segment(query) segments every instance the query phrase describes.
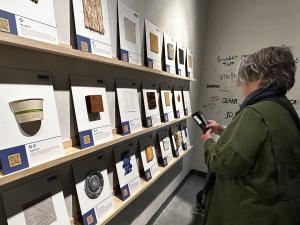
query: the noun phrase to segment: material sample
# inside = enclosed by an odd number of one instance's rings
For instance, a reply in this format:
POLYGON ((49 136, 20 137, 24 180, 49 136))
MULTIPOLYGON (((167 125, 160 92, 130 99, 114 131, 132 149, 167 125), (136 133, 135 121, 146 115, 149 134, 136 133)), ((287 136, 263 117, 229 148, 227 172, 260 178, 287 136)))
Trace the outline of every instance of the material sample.
POLYGON ((102 7, 101 0, 82 0, 83 6, 84 17, 84 21, 85 27, 89 29, 99 33, 103 35, 105 34, 105 30, 104 25, 102 7))

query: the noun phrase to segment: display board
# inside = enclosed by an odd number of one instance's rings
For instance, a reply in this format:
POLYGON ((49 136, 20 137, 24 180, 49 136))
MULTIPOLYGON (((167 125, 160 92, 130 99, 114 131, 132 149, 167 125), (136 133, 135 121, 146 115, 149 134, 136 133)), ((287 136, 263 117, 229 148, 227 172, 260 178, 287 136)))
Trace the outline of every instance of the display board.
POLYGON ((158 85, 154 83, 148 82, 143 82, 142 87, 143 85, 143 91, 142 89, 143 97, 143 101, 145 110, 146 122, 146 127, 150 127, 159 125, 160 124, 161 124, 160 112, 159 105, 159 100, 158 102, 159 95, 157 91, 158 87, 158 85))
POLYGON ((164 50, 165 66, 165 70, 170 73, 175 74, 176 74, 176 43, 175 39, 174 39, 166 33, 163 34, 164 44, 164 50))
POLYGON ((3 192, 3 201, 8 225, 18 225, 22 224, 31 225, 39 224, 64 225, 69 225, 70 223, 67 210, 65 203, 64 197, 59 180, 57 174, 52 174, 36 179, 17 186, 3 192))
POLYGON ((184 121, 180 121, 179 126, 180 132, 181 130, 182 140, 182 144, 183 150, 186 150, 191 147, 189 134, 187 126, 187 124, 186 120, 182 120, 184 121))
POLYGON ((127 62, 139 65, 143 64, 142 63, 141 43, 140 34, 140 17, 138 13, 131 9, 127 6, 120 0, 118 0, 118 18, 119 24, 120 56, 121 60, 127 62))
POLYGON ((171 143, 172 145, 173 154, 175 157, 179 157, 183 152, 183 147, 182 143, 183 143, 182 133, 180 129, 180 124, 178 123, 175 124, 170 126, 171 143))
POLYGON ((118 80, 116 83, 117 89, 116 87, 118 102, 119 110, 121 122, 122 130, 122 134, 125 135, 141 130, 142 128, 141 114, 139 101, 138 96, 137 87, 137 83, 133 81, 125 80, 118 80))
POLYGON ((184 88, 180 85, 174 85, 174 102, 175 114, 176 118, 180 118, 184 116, 184 110, 183 101, 182 88, 184 88))
POLYGON ((70 78, 71 82, 71 86, 73 101, 75 112, 79 137, 80 144, 81 148, 85 148, 95 146, 110 140, 113 138, 107 99, 105 84, 103 78, 95 76, 72 75, 70 78))
POLYGON ((155 69, 160 70, 162 69, 161 58, 161 44, 160 31, 159 27, 156 26, 146 19, 145 18, 145 22, 146 42, 146 46, 147 52, 146 50, 147 60, 147 66, 155 69))
POLYGON ((157 131, 158 138, 160 150, 160 161, 163 166, 167 166, 171 161, 173 158, 172 152, 172 148, 171 141, 169 136, 170 132, 170 128, 168 126, 157 131))
POLYGON ((114 206, 112 199, 112 192, 104 159, 103 160, 103 155, 99 154, 90 157, 77 162, 73 164, 74 180, 75 178, 76 189, 83 220, 84 225, 96 224, 100 224, 111 211, 112 213, 114 206))
POLYGON ((189 88, 187 85, 183 85, 183 92, 184 108, 184 113, 186 116, 192 114, 191 100, 189 88))
POLYGON ((72 0, 73 6, 75 25, 76 32, 77 48, 83 51, 111 58, 112 56, 112 49, 110 33, 109 20, 108 11, 107 0, 72 0))
POLYGON ((145 180, 148 181, 152 179, 152 177, 156 175, 159 171, 157 158, 156 154, 156 150, 154 145, 155 141, 155 134, 153 133, 149 133, 151 134, 146 134, 141 136, 139 139, 139 144, 141 155, 142 162, 145 175, 145 180))
POLYGON ((2 0, 0 3, 0 31, 16 35, 23 37, 45 42, 53 44, 58 44, 57 30, 54 9, 53 0, 45 0, 41 1, 37 0, 2 0))
POLYGON ((177 42, 177 50, 176 55, 177 53, 176 57, 177 61, 176 59, 177 65, 177 74, 181 76, 186 76, 186 49, 181 43, 177 42))
POLYGON ((1 141, 0 144, 0 156, 3 173, 7 174, 29 167, 34 166, 64 155, 64 151, 61 136, 60 127, 58 119, 56 105, 51 77, 48 73, 24 70, 3 69, 0 69, 0 108, 1 110, 0 123, 3 129, 0 130, 1 141))
POLYGON ((187 48, 186 51, 186 66, 187 70, 186 71, 186 75, 189 77, 193 77, 193 54, 191 49, 187 48))
POLYGON ((171 84, 162 83, 160 86, 161 92, 160 90, 161 98, 161 102, 163 113, 163 120, 164 122, 168 122, 174 120, 174 116, 173 101, 173 95, 172 88, 171 84))
POLYGON ((131 196, 135 191, 141 187, 141 182, 139 174, 139 172, 135 155, 135 151, 137 148, 137 141, 133 140, 116 145, 113 147, 114 152, 116 167, 118 178, 121 194, 122 199, 125 200, 131 196))

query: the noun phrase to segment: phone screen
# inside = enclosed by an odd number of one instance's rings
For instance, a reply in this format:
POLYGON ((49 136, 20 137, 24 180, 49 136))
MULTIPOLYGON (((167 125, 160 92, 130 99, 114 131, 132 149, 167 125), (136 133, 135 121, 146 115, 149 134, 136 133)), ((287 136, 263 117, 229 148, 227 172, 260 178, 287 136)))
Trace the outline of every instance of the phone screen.
POLYGON ((203 115, 201 111, 199 111, 193 114, 192 115, 193 118, 200 127, 202 129, 203 133, 206 133, 208 129, 206 127, 208 124, 208 122, 203 115))

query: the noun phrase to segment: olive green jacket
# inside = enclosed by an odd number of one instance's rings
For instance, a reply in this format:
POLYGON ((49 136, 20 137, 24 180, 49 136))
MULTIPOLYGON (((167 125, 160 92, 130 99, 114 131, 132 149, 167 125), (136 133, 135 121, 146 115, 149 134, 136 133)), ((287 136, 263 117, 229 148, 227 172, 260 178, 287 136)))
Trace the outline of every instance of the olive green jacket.
POLYGON ((212 171, 216 173, 216 181, 214 187, 211 191, 209 207, 205 225, 300 225, 300 134, 295 122, 290 115, 286 108, 275 102, 269 101, 264 101, 247 107, 241 111, 225 130, 216 144, 211 138, 205 144, 205 159, 207 164, 212 171))

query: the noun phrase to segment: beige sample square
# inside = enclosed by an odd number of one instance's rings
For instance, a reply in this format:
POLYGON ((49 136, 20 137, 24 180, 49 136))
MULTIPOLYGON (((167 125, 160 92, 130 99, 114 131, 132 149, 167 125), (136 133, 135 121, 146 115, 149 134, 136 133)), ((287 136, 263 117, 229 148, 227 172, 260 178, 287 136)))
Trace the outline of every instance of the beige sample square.
POLYGON ((153 146, 148 146, 145 151, 146 157, 147 162, 149 162, 153 160, 154 159, 153 146))
POLYGON ((82 0, 83 5, 84 19, 84 23, 86 28, 90 29, 99 33, 103 35, 105 34, 105 31, 103 18, 102 5, 101 0, 82 0))
POLYGON ((170 106, 171 105, 170 94, 169 92, 164 92, 165 102, 166 106, 170 106))
POLYGON ((8 159, 9 165, 11 168, 22 164, 21 155, 18 153, 10 155, 9 154, 8 159))
POLYGON ((188 67, 192 68, 193 67, 192 62, 192 55, 188 55, 188 67))
POLYGON ((0 18, 0 31, 6 32, 10 33, 10 27, 9 20, 5 18, 0 18))
POLYGON ((159 43, 158 36, 154 34, 151 32, 149 33, 150 37, 150 49, 152 52, 159 53, 159 43))
POLYGON ((134 44, 136 44, 136 23, 132 22, 132 21, 125 17, 124 18, 124 23, 125 35, 125 39, 130 42, 134 44))

